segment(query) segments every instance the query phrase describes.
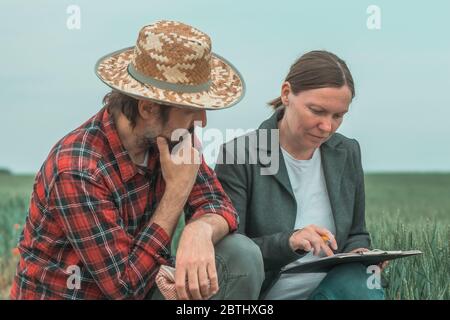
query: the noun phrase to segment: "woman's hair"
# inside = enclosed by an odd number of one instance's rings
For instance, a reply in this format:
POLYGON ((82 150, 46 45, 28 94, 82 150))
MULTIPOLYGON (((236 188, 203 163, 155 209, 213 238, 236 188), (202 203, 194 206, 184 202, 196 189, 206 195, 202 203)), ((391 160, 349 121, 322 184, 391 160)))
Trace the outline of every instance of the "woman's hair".
MULTIPOLYGON (((345 62, 331 52, 323 51, 312 51, 303 55, 291 66, 288 74, 284 80, 290 83, 293 94, 296 95, 301 91, 329 87, 339 88, 345 85, 347 85, 352 94, 352 99, 355 95, 355 90, 352 76, 345 62)), ((267 103, 276 109, 282 105, 281 96, 267 103)))

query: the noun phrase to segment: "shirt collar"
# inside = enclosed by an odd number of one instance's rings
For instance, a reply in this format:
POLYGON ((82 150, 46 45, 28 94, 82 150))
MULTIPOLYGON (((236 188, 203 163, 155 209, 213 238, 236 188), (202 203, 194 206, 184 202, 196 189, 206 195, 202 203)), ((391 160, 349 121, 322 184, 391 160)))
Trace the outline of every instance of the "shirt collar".
POLYGON ((103 108, 102 123, 104 130, 107 139, 118 166, 122 180, 126 182, 136 175, 137 173, 148 174, 154 170, 159 160, 159 153, 157 149, 153 147, 149 149, 148 162, 146 170, 142 170, 143 167, 138 166, 132 161, 128 151, 124 147, 118 133, 113 116, 109 114, 106 108, 103 108))

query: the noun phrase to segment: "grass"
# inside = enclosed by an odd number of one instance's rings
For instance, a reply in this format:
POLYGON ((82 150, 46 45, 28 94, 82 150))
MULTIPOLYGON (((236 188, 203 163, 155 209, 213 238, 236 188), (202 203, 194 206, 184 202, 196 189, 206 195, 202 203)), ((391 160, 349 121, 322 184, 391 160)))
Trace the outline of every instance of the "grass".
MULTIPOLYGON (((389 285, 386 291, 387 299, 450 299, 450 284, 448 274, 450 267, 450 251, 449 247, 450 233, 450 174, 367 174, 366 179, 366 206, 367 226, 372 236, 374 248, 398 250, 417 249, 425 253, 421 256, 392 261, 384 273, 389 285)), ((32 176, 16 176, 0 173, 0 299, 7 298, 18 258, 11 251, 15 246, 25 219, 33 180, 32 176)))
POLYGON ((449 246, 450 234, 450 174, 371 174, 366 176, 366 212, 367 226, 372 236, 373 246, 377 248, 397 250, 419 249, 423 252, 422 256, 414 257, 392 261, 385 273, 389 286, 386 291, 387 297, 391 299, 450 299, 450 283, 448 275, 450 268, 450 250, 449 246))
POLYGON ((17 244, 21 229, 24 224, 32 186, 34 177, 27 175, 22 176, 16 175, 11 175, 4 173, 0 173, 0 299, 8 298, 9 293, 9 289, 15 270, 18 258, 12 254, 12 250, 17 244))

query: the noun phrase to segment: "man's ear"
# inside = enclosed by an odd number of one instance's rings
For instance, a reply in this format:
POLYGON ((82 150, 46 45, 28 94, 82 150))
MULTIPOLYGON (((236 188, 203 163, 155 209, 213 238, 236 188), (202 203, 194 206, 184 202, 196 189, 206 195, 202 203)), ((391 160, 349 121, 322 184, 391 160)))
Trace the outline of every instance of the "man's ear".
POLYGON ((159 106, 155 103, 147 101, 141 100, 139 100, 138 105, 138 110, 139 114, 142 119, 147 120, 154 116, 154 114, 157 114, 159 106))

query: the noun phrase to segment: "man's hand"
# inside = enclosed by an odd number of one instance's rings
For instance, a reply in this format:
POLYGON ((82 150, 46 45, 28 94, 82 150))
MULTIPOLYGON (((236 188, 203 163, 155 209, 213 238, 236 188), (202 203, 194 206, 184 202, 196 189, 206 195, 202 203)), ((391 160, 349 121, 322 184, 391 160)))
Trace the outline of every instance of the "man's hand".
POLYGON ((173 162, 166 139, 162 137, 157 137, 157 143, 160 154, 160 159, 162 174, 166 185, 166 189, 177 194, 181 195, 186 199, 190 193, 195 182, 200 164, 200 155, 198 150, 192 146, 192 143, 190 135, 188 137, 184 137, 179 149, 179 153, 175 156, 186 160, 183 164, 181 161, 173 162))
MULTIPOLYGON (((358 248, 351 251, 349 252, 352 253, 358 253, 370 251, 369 249, 365 248, 358 248)), ((386 261, 379 263, 378 266, 381 270, 382 271, 388 266, 389 262, 390 261, 386 261)))
POLYGON ((181 236, 176 257, 175 278, 177 294, 178 298, 183 300, 192 299, 200 300, 207 299, 216 294, 219 288, 218 283, 218 279, 215 262, 215 255, 214 246, 212 240, 212 227, 199 219, 186 225, 181 236))
POLYGON ((334 254, 331 249, 337 250, 337 244, 335 239, 332 233, 328 230, 324 228, 319 227, 315 225, 309 225, 304 228, 300 229, 293 233, 289 240, 290 246, 294 251, 301 250, 308 252, 312 250, 314 255, 318 256, 322 250, 327 256, 335 255, 334 254), (329 239, 329 241, 324 241, 322 237, 325 237, 329 239))
MULTIPOLYGON (((150 221, 156 223, 165 230, 168 235, 172 235, 194 184, 198 173, 199 165, 199 161, 178 164, 174 162, 170 154, 167 142, 165 138, 157 137, 157 143, 160 154, 160 159, 162 174, 166 185, 164 194, 157 208, 150 221)), ((181 149, 185 152, 188 152, 191 157, 199 157, 199 152, 193 147, 188 139, 184 139, 182 143, 187 144, 181 149)))

